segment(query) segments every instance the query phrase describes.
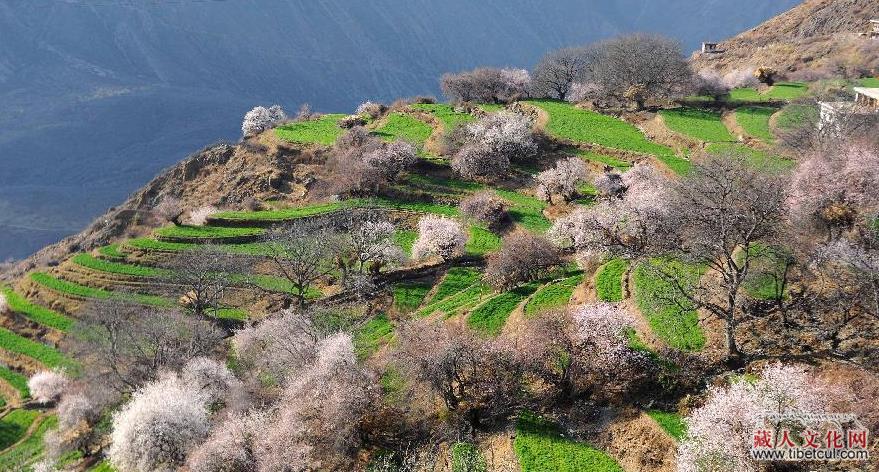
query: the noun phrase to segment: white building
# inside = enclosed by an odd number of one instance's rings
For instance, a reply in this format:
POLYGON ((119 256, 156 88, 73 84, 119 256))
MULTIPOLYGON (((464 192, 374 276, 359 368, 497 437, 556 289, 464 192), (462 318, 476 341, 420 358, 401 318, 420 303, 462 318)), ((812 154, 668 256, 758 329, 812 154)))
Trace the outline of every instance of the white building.
POLYGON ((819 129, 823 129, 829 125, 839 125, 841 118, 854 115, 879 115, 879 88, 854 87, 855 100, 850 102, 820 102, 820 116, 819 129))

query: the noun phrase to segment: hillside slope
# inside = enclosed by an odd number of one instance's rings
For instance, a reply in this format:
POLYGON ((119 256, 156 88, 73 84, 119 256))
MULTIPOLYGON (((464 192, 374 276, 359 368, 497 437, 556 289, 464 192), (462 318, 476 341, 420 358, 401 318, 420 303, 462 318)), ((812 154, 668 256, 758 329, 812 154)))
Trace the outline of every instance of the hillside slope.
POLYGON ((868 23, 870 19, 879 18, 879 2, 864 0, 808 0, 794 8, 771 19, 756 27, 720 43, 723 54, 707 55, 696 54, 693 59, 697 67, 712 69, 723 73, 739 68, 769 66, 787 74, 799 71, 830 72, 853 74, 866 72, 879 66, 879 42, 858 36, 869 29, 868 23), (852 66, 856 63, 866 64, 861 71, 852 66))
POLYGON ((292 111, 305 101, 320 111, 348 112, 363 100, 386 100, 417 94, 437 94, 439 74, 484 65, 531 67, 545 51, 570 44, 579 44, 629 31, 648 30, 674 35, 690 49, 710 33, 731 35, 795 4, 797 0, 730 2, 726 1, 560 0, 550 7, 528 0, 470 2, 392 1, 354 2, 338 0, 257 2, 252 0, 150 2, 130 1, 37 0, 0 3, 0 164, 0 259, 22 257, 79 229, 192 150, 221 138, 238 138, 240 118, 253 105, 277 103, 292 111))

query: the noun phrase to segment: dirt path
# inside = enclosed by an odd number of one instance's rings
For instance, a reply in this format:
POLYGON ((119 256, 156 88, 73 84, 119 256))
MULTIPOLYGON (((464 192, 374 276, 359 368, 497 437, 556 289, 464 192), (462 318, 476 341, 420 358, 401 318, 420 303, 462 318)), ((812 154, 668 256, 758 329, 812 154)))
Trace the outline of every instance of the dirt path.
POLYGON ((36 430, 49 416, 49 412, 43 412, 38 416, 37 416, 28 428, 20 439, 11 445, 4 449, 0 450, 0 457, 19 445, 31 437, 36 430))

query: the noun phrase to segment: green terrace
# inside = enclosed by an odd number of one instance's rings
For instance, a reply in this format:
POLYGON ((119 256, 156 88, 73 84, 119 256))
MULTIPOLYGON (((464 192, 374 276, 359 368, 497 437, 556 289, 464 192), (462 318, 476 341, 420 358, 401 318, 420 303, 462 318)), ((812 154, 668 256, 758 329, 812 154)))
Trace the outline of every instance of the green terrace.
POLYGON ((371 319, 358 329, 353 339, 355 348, 358 358, 363 359, 367 358, 384 345, 388 343, 393 336, 394 327, 387 315, 382 313, 371 319))
POLYGON ((686 426, 679 414, 675 412, 666 412, 658 410, 651 410, 646 413, 649 416, 660 425, 664 431, 677 441, 682 440, 686 435, 686 426))
POLYGON ((570 277, 549 283, 542 287, 533 294, 524 307, 524 313, 526 317, 532 317, 541 312, 557 308, 562 308, 568 304, 575 288, 582 282, 584 275, 580 273, 570 277))
POLYGON ((253 211, 223 211, 210 216, 208 220, 211 225, 222 226, 227 223, 242 222, 280 222, 329 213, 358 205, 360 201, 354 199, 338 202, 321 203, 303 206, 269 210, 253 211))
MULTIPOLYGON (((128 292, 112 291, 87 286, 54 277, 48 274, 40 272, 32 272, 29 276, 31 280, 37 284, 61 295, 79 299, 90 300, 108 301, 112 300, 132 303, 164 309, 169 309, 178 306, 175 300, 165 297, 154 295, 128 292)), ((247 313, 243 310, 235 308, 223 308, 217 311, 216 316, 221 319, 242 320, 247 319, 247 313)))
POLYGON ((25 376, 4 366, 0 366, 0 379, 6 382, 16 390, 21 398, 24 399, 30 397, 30 392, 28 386, 27 387, 28 378, 25 376))
POLYGON ((749 87, 733 89, 729 95, 729 100, 733 102, 759 102, 786 101, 794 100, 803 96, 808 92, 809 84, 797 82, 779 82, 762 92, 755 88, 749 87))
POLYGON ((427 304, 417 312, 417 316, 428 316, 438 312, 447 317, 452 316, 476 305, 486 296, 491 294, 492 290, 481 281, 481 273, 476 269, 460 267, 453 267, 447 271, 445 277, 440 281, 436 291, 427 304))
POLYGON ((767 143, 773 142, 774 137, 770 128, 770 118, 778 111, 776 108, 761 106, 748 106, 739 108, 735 112, 735 118, 738 125, 750 136, 767 143))
POLYGON ((543 109, 549 116, 549 121, 546 127, 548 133, 557 138, 566 139, 576 143, 595 144, 603 147, 652 155, 665 164, 673 171, 680 174, 688 172, 690 167, 689 161, 677 157, 672 149, 650 141, 638 128, 620 119, 588 110, 577 108, 566 102, 551 100, 530 100, 525 102, 543 109))
POLYGON ((382 126, 373 131, 373 134, 387 141, 402 140, 407 141, 415 145, 420 149, 433 132, 433 129, 426 123, 408 114, 397 112, 393 112, 386 117, 382 126))
POLYGON ((414 104, 410 106, 413 110, 429 112, 441 122, 445 131, 449 131, 463 124, 471 122, 475 120, 473 116, 467 113, 461 113, 454 111, 454 107, 449 104, 414 104))
POLYGON ((347 116, 343 114, 326 114, 315 120, 301 121, 291 123, 279 126, 275 130, 276 135, 281 139, 289 142, 303 144, 317 144, 325 146, 331 146, 344 131, 338 124, 339 120, 347 116))
POLYGON ((517 223, 528 230, 541 233, 546 231, 551 227, 552 223, 544 216, 543 211, 546 207, 547 203, 535 197, 508 190, 494 189, 495 193, 510 204, 509 213, 511 218, 517 223))
MULTIPOLYGON (((40 418, 31 418, 31 414, 17 414, 15 418, 10 418, 10 422, 7 424, 0 420, 0 426, 9 432, 0 433, 2 442, 15 445, 0 455, 0 470, 32 470, 32 466, 44 456, 44 443, 43 438, 48 431, 57 428, 58 422, 57 417, 53 415, 40 418), (27 430, 35 421, 40 421, 38 425, 27 438, 19 442, 27 430), (20 429, 26 425, 24 432, 20 429)), ((29 411, 27 410, 15 410, 19 411, 29 411)))
POLYGON ((5 296, 8 306, 12 312, 16 313, 38 324, 60 331, 65 332, 69 330, 73 323, 73 319, 49 309, 32 303, 11 289, 6 287, 0 287, 0 291, 5 296))
POLYGON ((0 419, 0 450, 8 448, 23 438, 30 427, 39 417, 41 413, 37 410, 16 409, 11 411, 0 419))
POLYGON ((736 141, 721 120, 721 113, 712 110, 684 107, 672 109, 661 110, 660 114, 667 127, 675 132, 700 141, 709 142, 732 142, 736 141))
POLYGON ((64 367, 69 368, 74 368, 76 363, 55 349, 47 345, 32 340, 19 335, 5 328, 0 327, 0 349, 25 356, 35 360, 48 368, 64 367))
POLYGON ((532 282, 494 296, 477 307, 472 311, 467 319, 468 325, 476 331, 486 335, 495 336, 501 332, 507 320, 514 310, 541 286, 541 282, 532 282))
POLYGON ((168 226, 157 229, 154 233, 157 239, 170 242, 227 242, 231 243, 236 242, 242 243, 252 241, 265 234, 265 230, 261 228, 210 226, 199 226, 182 225, 178 226, 168 226))
POLYGON ((610 156, 596 152, 577 149, 573 152, 578 156, 587 161, 609 166, 619 170, 626 170, 632 166, 632 163, 610 156))
POLYGON ((394 306, 397 311, 404 314, 413 312, 423 303, 424 299, 432 287, 429 283, 415 282, 405 282, 397 284, 393 288, 393 294, 394 306))
POLYGON ((623 278, 630 265, 625 259, 615 258, 607 262, 598 269, 596 273, 595 280, 596 295, 599 300, 609 302, 617 302, 622 301, 624 297, 623 288, 623 278))
POLYGON ((638 265, 633 271, 633 294, 637 307, 647 320, 651 329, 663 342, 674 348, 687 351, 700 350, 705 344, 705 335, 698 322, 698 312, 687 299, 676 293, 671 283, 649 267, 650 263, 672 277, 683 287, 693 286, 704 273, 704 268, 686 264, 680 261, 655 259, 638 265))
POLYGON ((528 412, 523 412, 517 421, 515 438, 513 446, 523 472, 577 472, 581 471, 600 472, 622 472, 623 470, 615 460, 604 452, 585 443, 574 440, 562 434, 555 423, 528 412))

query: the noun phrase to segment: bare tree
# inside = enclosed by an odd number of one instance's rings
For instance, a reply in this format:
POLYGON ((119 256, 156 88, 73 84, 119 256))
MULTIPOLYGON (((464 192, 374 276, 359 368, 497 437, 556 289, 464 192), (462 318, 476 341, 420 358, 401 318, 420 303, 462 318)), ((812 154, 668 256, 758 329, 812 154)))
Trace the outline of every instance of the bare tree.
POLYGON ((75 350, 86 367, 84 371, 99 380, 104 377, 112 387, 122 392, 131 392, 144 383, 155 379, 161 369, 177 369, 193 358, 210 354, 223 337, 223 333, 207 321, 169 311, 157 311, 143 306, 116 302, 92 304, 81 312, 80 319, 73 330, 75 350))
POLYGON ((631 99, 639 110, 644 108, 647 99, 672 98, 686 91, 692 82, 692 73, 678 41, 656 35, 642 34, 633 34, 599 43, 594 70, 594 81, 604 89, 606 93, 619 99, 631 99))
POLYGON ((444 94, 452 103, 469 102, 473 101, 481 103, 508 103, 523 97, 527 95, 527 90, 530 83, 530 77, 527 71, 518 69, 506 69, 480 68, 471 71, 454 74, 444 74, 441 79, 441 87, 444 94))
POLYGON ((674 185, 670 199, 669 213, 676 234, 660 238, 658 251, 670 250, 686 261, 706 266, 710 271, 709 276, 690 284, 683 283, 678 275, 661 264, 650 264, 651 268, 663 277, 678 294, 698 308, 702 308, 725 323, 726 350, 731 359, 742 357, 736 339, 736 328, 742 319, 743 285, 756 260, 767 257, 769 249, 782 231, 786 216, 786 186, 781 176, 756 168, 747 162, 747 157, 734 153, 710 156, 695 165, 691 174, 674 185))
POLYGON ((182 291, 181 304, 197 316, 211 316, 216 317, 222 306, 223 298, 236 283, 236 277, 242 270, 235 257, 225 252, 221 248, 211 245, 201 245, 183 252, 171 262, 170 267, 172 271, 171 282, 182 291))
POLYGON ((595 51, 591 48, 564 48, 546 54, 537 65, 533 74, 533 87, 537 95, 565 100, 574 82, 584 82, 589 77, 589 73, 593 63, 595 51))
POLYGON ((500 198, 492 191, 480 191, 462 200, 458 207, 462 215, 480 222, 492 229, 496 229, 501 226, 504 221, 507 217, 507 210, 505 201, 500 198))
POLYGON ((308 290, 319 279, 333 272, 335 267, 334 259, 339 249, 339 236, 334 230, 324 224, 306 221, 293 223, 285 227, 277 228, 269 233, 267 245, 270 258, 281 274, 290 281, 294 288, 294 294, 300 306, 305 306, 308 290))
POLYGON ((417 319, 401 327, 398 360, 399 367, 415 384, 423 382, 430 387, 431 392, 441 398, 447 408, 464 420, 469 428, 478 429, 483 421, 511 411, 521 401, 522 369, 512 344, 505 339, 484 339, 459 323, 448 323, 443 320, 417 319))
POLYGON ((501 249, 495 254, 491 256, 485 271, 485 280, 496 289, 507 290, 525 282, 536 280, 560 263, 560 259, 557 248, 544 238, 533 234, 525 230, 518 230, 504 237, 501 249))

